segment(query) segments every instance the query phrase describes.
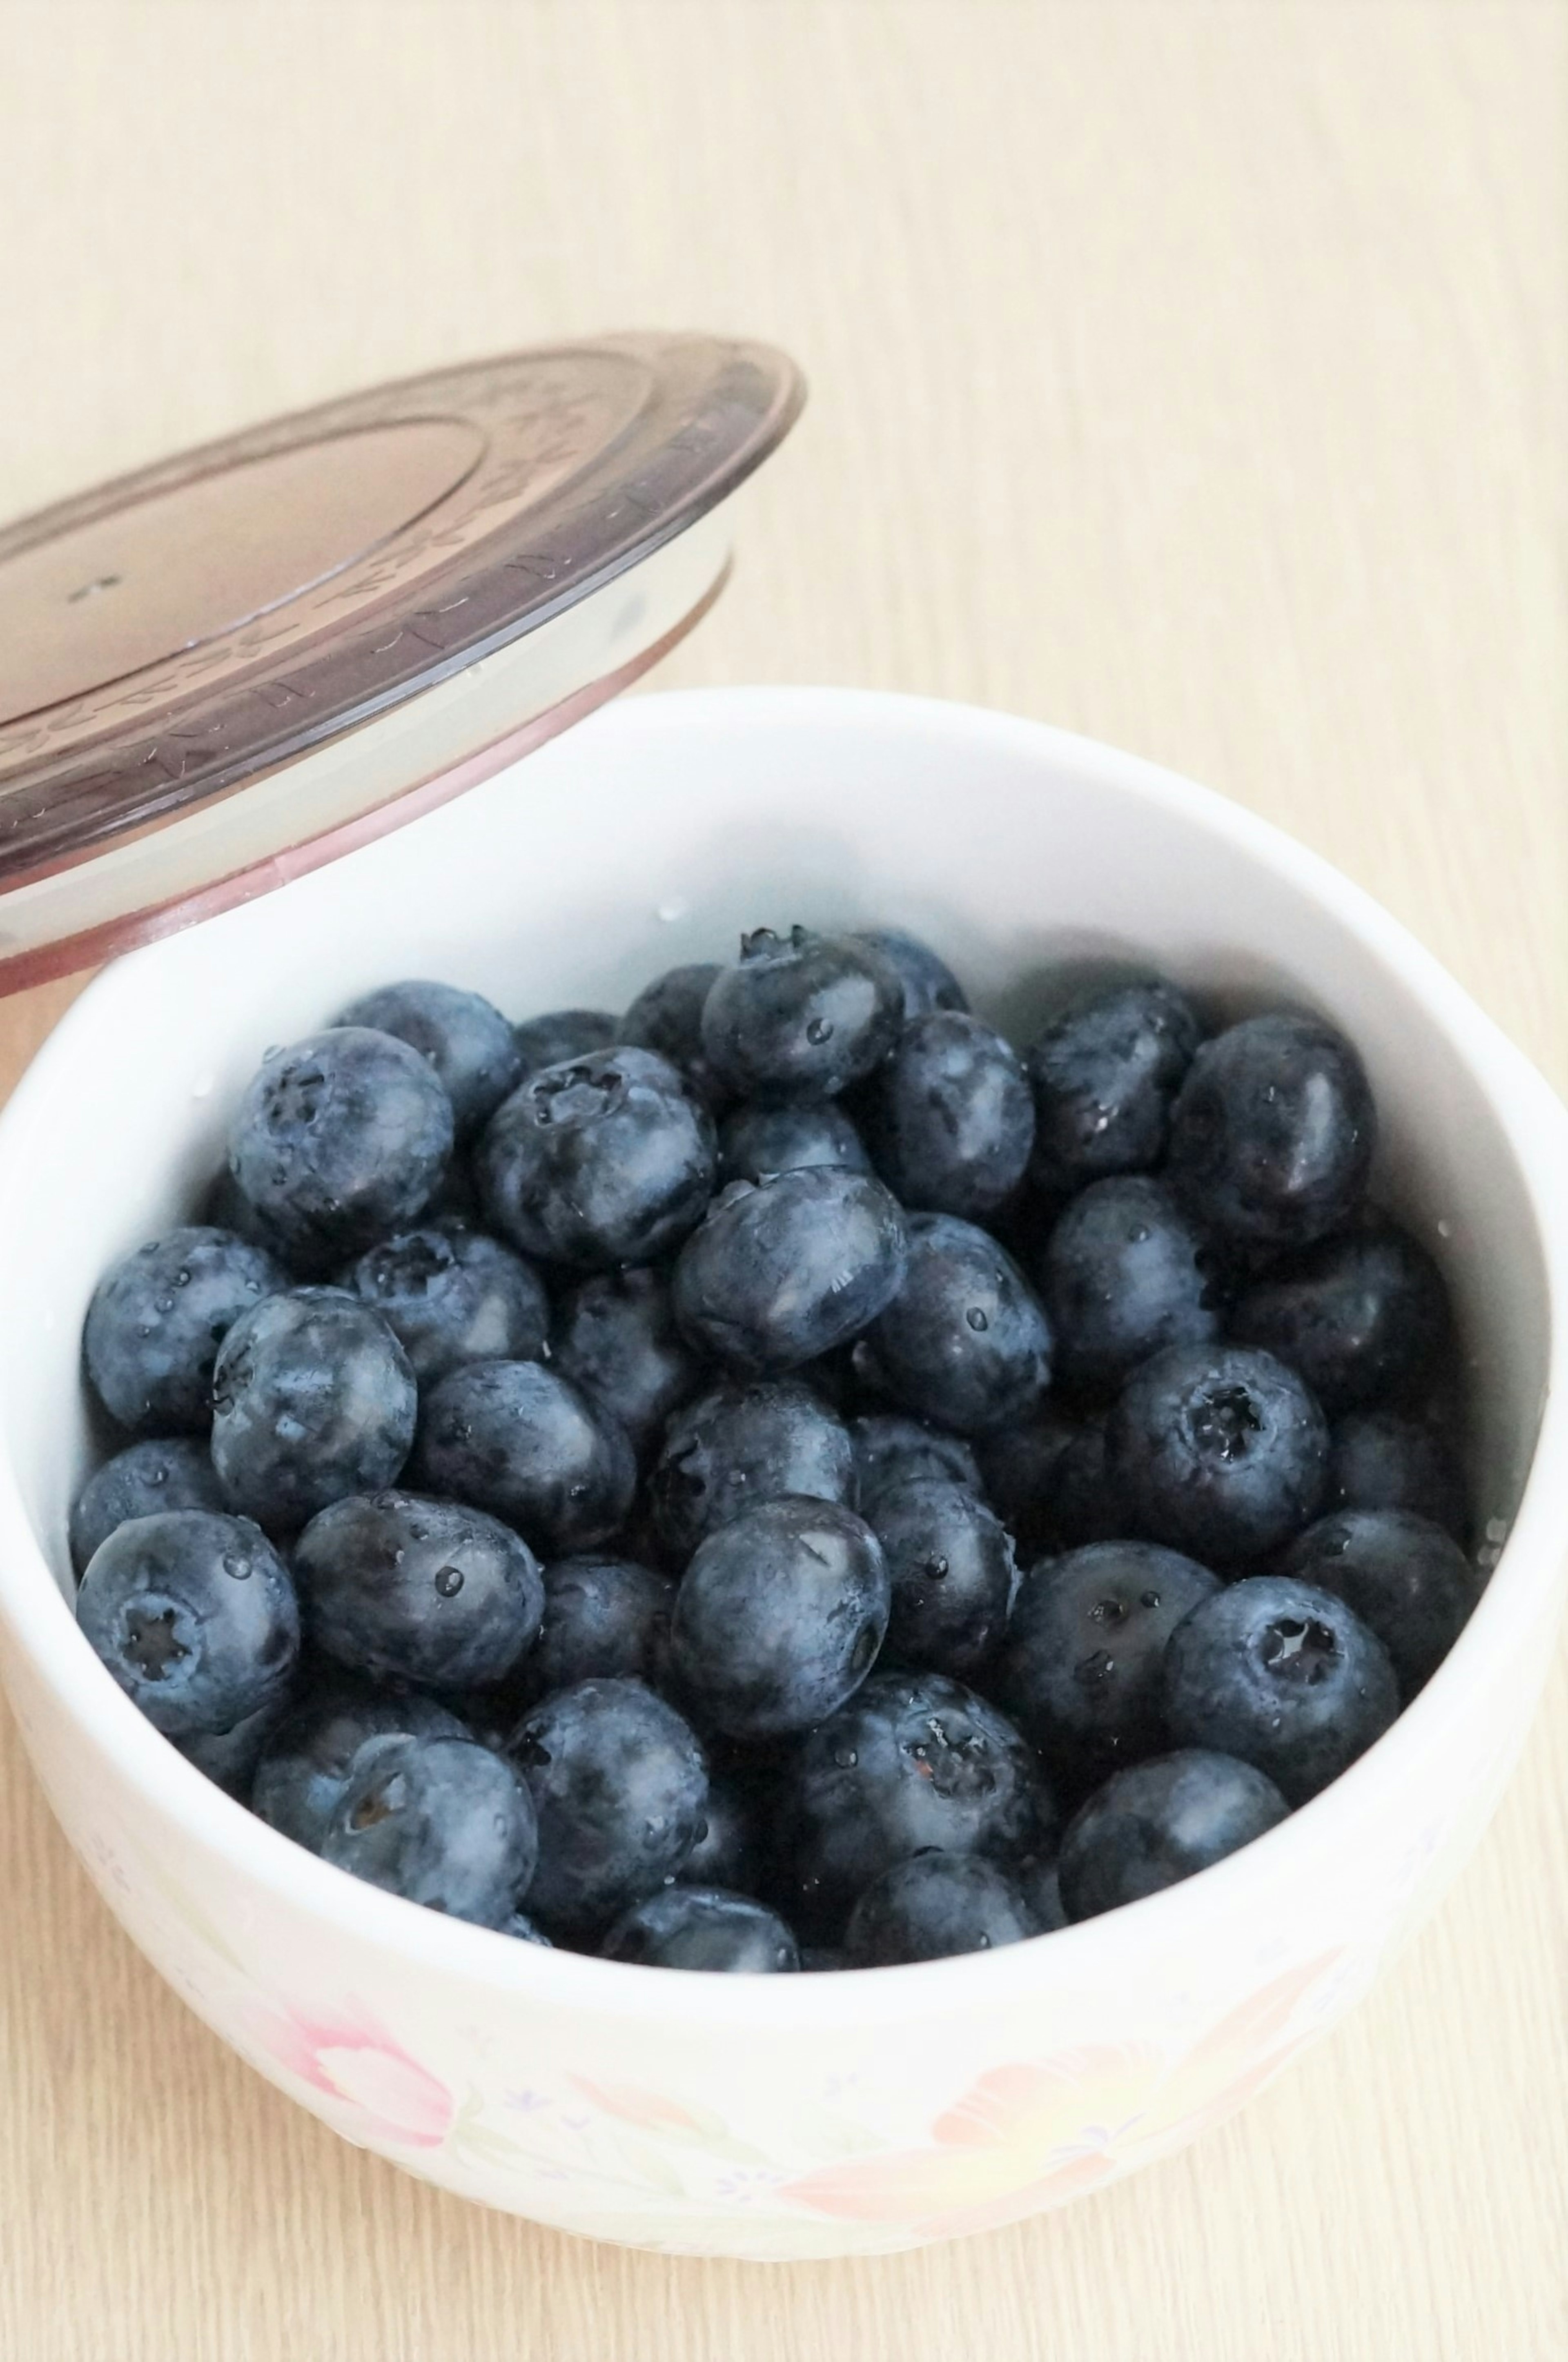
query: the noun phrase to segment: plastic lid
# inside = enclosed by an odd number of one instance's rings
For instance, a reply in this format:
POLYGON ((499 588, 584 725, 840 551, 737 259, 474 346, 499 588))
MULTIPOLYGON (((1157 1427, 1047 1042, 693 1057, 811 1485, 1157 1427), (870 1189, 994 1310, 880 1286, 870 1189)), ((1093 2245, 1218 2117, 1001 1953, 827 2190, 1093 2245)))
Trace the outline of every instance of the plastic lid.
POLYGON ((266 890, 471 786, 624 687, 692 626, 722 588, 729 558, 721 503, 789 431, 804 398, 800 372, 771 348, 695 337, 627 336, 508 356, 379 388, 238 435, 84 494, 0 532, 0 993, 88 965, 266 890))

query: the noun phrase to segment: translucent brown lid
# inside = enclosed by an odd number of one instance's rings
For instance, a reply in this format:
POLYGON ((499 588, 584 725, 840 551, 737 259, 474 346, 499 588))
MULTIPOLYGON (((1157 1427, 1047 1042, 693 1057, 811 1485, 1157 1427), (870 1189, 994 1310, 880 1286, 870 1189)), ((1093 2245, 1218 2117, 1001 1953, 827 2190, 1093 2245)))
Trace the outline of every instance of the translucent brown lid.
POLYGON ((83 966, 261 892, 458 793, 614 694, 690 629, 722 587, 729 555, 722 502, 789 430, 804 395, 794 364, 768 347, 694 337, 625 336, 503 357, 379 388, 237 435, 69 501, 0 532, 0 993, 83 966))

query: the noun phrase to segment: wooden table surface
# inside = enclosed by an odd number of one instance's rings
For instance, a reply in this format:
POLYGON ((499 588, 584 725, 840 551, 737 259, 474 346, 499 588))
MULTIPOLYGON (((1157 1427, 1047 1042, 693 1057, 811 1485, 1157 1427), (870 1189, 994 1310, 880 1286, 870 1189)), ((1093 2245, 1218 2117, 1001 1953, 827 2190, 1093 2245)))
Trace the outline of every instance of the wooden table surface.
MULTIPOLYGON (((239 422, 451 358, 604 326, 688 324, 773 337, 801 357, 814 387, 806 423, 752 496, 734 585, 665 680, 830 679, 930 690, 1045 717, 1144 752, 1219 786, 1307 838, 1387 901, 1561 1084, 1568 1081, 1568 641, 1561 589, 1568 343, 1568 11, 1555 0, 0 0, 0 513, 11 513, 239 422)), ((1568 2351, 1568 1669, 1560 1661, 1521 1772, 1488 1839, 1445 1906, 1354 2020, 1231 2126, 1143 2177, 1035 2224, 911 2258, 763 2269, 598 2250, 437 2195, 337 2140, 222 2049, 131 1950, 66 1852, 6 1724, 0 1788, 0 2356, 13 2362, 790 2362, 796 2356, 1123 2362, 1559 2362, 1568 2351)), ((12 1080, 68 995, 0 1010, 0 1083, 12 1080)))

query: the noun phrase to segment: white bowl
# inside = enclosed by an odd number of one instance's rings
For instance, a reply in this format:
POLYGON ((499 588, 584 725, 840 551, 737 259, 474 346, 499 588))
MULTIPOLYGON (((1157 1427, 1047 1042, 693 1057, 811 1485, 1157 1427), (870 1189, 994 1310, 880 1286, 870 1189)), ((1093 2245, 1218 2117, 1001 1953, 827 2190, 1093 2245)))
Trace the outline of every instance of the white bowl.
POLYGON ((778 2257, 886 2249, 1008 2221, 1063 2201, 1183 2142, 1229 2112, 1364 1991, 1386 1953, 1449 1880, 1490 1814, 1520 1745, 1560 1610, 1568 1510, 1568 1117, 1536 1074, 1427 955, 1355 887, 1244 811, 1146 764, 1037 725, 955 706, 849 692, 745 690, 643 699, 615 706, 447 810, 254 904, 129 957, 97 979, 48 1043, 0 1122, 0 1223, 7 1315, 0 1339, 0 1587, 9 1691, 39 1772, 73 1845, 135 1941, 224 2039, 340 2132, 450 2190, 587 2235, 672 2250, 778 2257), (649 975, 681 959, 724 955, 743 923, 902 922, 931 935, 988 1008, 1026 1019, 1030 977, 1059 961, 1154 959, 1224 1010, 1289 997, 1316 1005, 1360 1043, 1382 1106, 1382 1191, 1437 1249, 1453 1286, 1475 1380, 1477 1499, 1499 1561, 1469 1628, 1426 1691, 1351 1773, 1257 1844, 1182 1886, 1102 1919, 996 1953, 852 1976, 735 1980, 659 1972, 521 1946, 357 1884, 258 1822, 186 1764, 125 1699, 73 1627, 66 1512, 90 1451, 77 1370, 80 1321, 97 1275, 116 1254, 181 1218, 220 1158, 226 1113, 266 1045, 311 1029, 361 988, 406 973, 472 984, 517 1014, 573 1002, 621 1006, 649 975))

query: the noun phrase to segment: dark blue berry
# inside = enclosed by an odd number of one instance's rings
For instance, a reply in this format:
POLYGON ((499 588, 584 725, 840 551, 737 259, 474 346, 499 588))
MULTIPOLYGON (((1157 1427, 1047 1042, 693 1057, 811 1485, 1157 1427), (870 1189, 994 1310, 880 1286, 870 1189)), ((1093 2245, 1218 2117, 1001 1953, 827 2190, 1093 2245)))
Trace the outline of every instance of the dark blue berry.
POLYGON ((1287 1011, 1245 1019, 1201 1046, 1171 1112, 1169 1177, 1200 1220, 1239 1242, 1267 1247, 1302 1246, 1342 1226, 1357 1209, 1370 1168, 1377 1127, 1372 1094, 1358 1053, 1342 1036, 1317 1018, 1287 1011))
POLYGON ((821 1945, 803 1945, 801 1948, 801 1967, 804 1973, 823 1973, 843 1970, 849 1965, 842 1947, 821 1945))
POLYGON ((653 1051, 680 1069, 696 1096, 712 1109, 720 1105, 727 1095, 704 1054, 701 1020, 708 994, 721 969, 715 962, 679 966, 650 983, 630 1005, 619 1028, 618 1040, 653 1051))
POLYGON ((1017 1264, 987 1231, 950 1215, 916 1214, 909 1220, 907 1269, 902 1286, 869 1330, 867 1342, 874 1371, 889 1393, 911 1411, 963 1434, 977 1435, 1023 1417, 1036 1405, 1050 1381, 1052 1340, 1045 1313, 1017 1264))
POLYGON ((794 1369, 856 1336, 890 1302, 905 1275, 906 1230, 900 1209, 883 1185, 869 1175, 837 1167, 811 1167, 787 1172, 752 1187, 735 1182, 719 1197, 683 1248, 674 1269, 674 1304, 682 1329, 699 1348, 744 1374, 794 1369))
POLYGON ((1419 1418, 1386 1409, 1348 1414, 1337 1422, 1331 1434, 1325 1509, 1401 1509, 1430 1520, 1464 1543, 1470 1522, 1468 1491, 1461 1459, 1441 1429, 1419 1418))
POLYGON ((885 1647, 889 1662, 968 1677, 989 1657, 1005 1629, 1017 1576, 1011 1539, 995 1515, 973 1491, 946 1478, 924 1478, 882 1487, 866 1510, 883 1549, 891 1585, 891 1606, 885 1647))
POLYGON ((697 1839, 677 1875, 682 1884, 755 1892, 760 1872, 761 1840, 756 1807, 747 1787, 735 1776, 716 1772, 711 1774, 709 1791, 697 1839))
POLYGON ((551 1940, 528 1915, 519 1911, 513 1911, 502 1925, 501 1931, 521 1941, 546 1948, 552 1948, 551 1940))
POLYGON ((436 1689, 458 1690, 495 1685, 511 1674, 538 1633, 545 1598, 537 1563, 522 1539, 492 1517, 467 1506, 387 1490, 341 1500, 319 1513, 298 1539, 293 1562, 309 1636, 316 1648, 340 1666, 375 1679, 411 1682, 436 1689))
POLYGON ((616 1532, 630 1507, 635 1483, 635 1462, 626 1435, 572 1385, 536 1362, 469 1363, 448 1374, 425 1398, 414 1465, 422 1486, 488 1511, 519 1531, 543 1557, 591 1547, 616 1532))
POLYGON ((268 1738, 255 1771, 250 1792, 251 1809, 271 1826, 314 1852, 319 1850, 359 1747, 369 1738, 392 1734, 465 1738, 470 1735, 461 1721, 445 1707, 420 1694, 376 1690, 343 1676, 313 1690, 295 1705, 268 1738))
POLYGON ((292 1706, 293 1692, 292 1684, 224 1733, 196 1732, 173 1737, 171 1742, 178 1751, 209 1780, 239 1801, 248 1803, 253 1779, 263 1751, 292 1706))
POLYGON ((616 1045, 624 1039, 620 1020, 605 1011, 583 1009, 569 1009, 549 1012, 521 1022, 513 1028, 513 1038, 525 1077, 558 1065, 579 1060, 616 1045))
POLYGON ((646 1898, 626 1911, 611 1929, 602 1947, 603 1958, 663 1969, 729 1973, 798 1972, 801 1961, 793 1933, 777 1914, 751 1897, 716 1886, 679 1883, 646 1898))
POLYGON ((1262 1566, 1319 1512, 1327 1481, 1329 1430, 1316 1401, 1295 1373, 1269 1353, 1241 1347, 1175 1346, 1158 1354, 1133 1372, 1111 1413, 1107 1432, 1108 1471, 1137 1531, 1189 1553, 1222 1572, 1262 1566))
POLYGON ((402 1343, 420 1386, 428 1386, 462 1363, 484 1359, 525 1360, 539 1357, 549 1330, 549 1308, 543 1286, 532 1269, 497 1240, 457 1223, 437 1223, 400 1233, 370 1249, 349 1268, 344 1284, 380 1313, 402 1343))
POLYGON ((907 1023, 893 1048, 868 1082, 861 1104, 861 1119, 876 1168, 906 1207, 977 1219, 1000 1206, 1020 1185, 1029 1161, 1036 1122, 1030 1085, 1016 1054, 1002 1036, 970 1014, 937 1010, 907 1023))
POLYGON ((195 1509, 222 1512, 227 1507, 205 1441, 184 1436, 169 1439, 138 1440, 103 1463, 87 1479, 71 1509, 70 1545, 73 1568, 79 1575, 103 1541, 121 1524, 168 1510, 195 1509))
POLYGON ((1113 1394, 1135 1366, 1165 1346, 1207 1344, 1221 1334, 1221 1297, 1213 1255, 1202 1233, 1159 1180, 1127 1175, 1093 1183, 1069 1202, 1049 1235, 1039 1272, 1041 1295, 1052 1324, 1059 1379, 1082 1396, 1113 1394))
POLYGON ((850 1914, 845 1934, 845 1967, 862 1969, 933 1959, 992 1948, 1023 1940, 1036 1932, 1033 1917, 1018 1885, 997 1864, 977 1856, 927 1849, 891 1865, 864 1890, 850 1914))
POLYGON ((289 1286, 287 1275, 268 1252, 220 1229, 182 1227, 122 1258, 98 1282, 85 1319, 84 1352, 87 1373, 101 1401, 120 1424, 136 1431, 205 1431, 211 1422, 213 1369, 220 1343, 237 1319, 263 1298, 289 1286))
POLYGON ((723 1384, 686 1405, 672 1417, 648 1487, 656 1531, 673 1562, 683 1564, 707 1535, 735 1516, 779 1494, 801 1495, 853 1507, 856 1496, 855 1450, 844 1424, 802 1380, 782 1379, 723 1384))
POLYGON ((1017 1866, 1012 1873, 1029 1912, 1036 1933, 1043 1934, 1057 1932, 1067 1924, 1060 1893, 1059 1876, 1055 1860, 1034 1858, 1017 1866))
POLYGON ((540 1698, 590 1678, 633 1678, 655 1684, 663 1674, 675 1589, 671 1579, 631 1560, 613 1556, 580 1555, 554 1560, 543 1571, 544 1611, 538 1637, 523 1672, 529 1695, 540 1698))
POLYGON ((897 972, 902 990, 902 1013, 907 1022, 933 1010, 966 1011, 968 1000, 960 983, 937 954, 918 938, 898 928, 857 930, 855 939, 877 951, 897 972))
POLYGON ((944 1478, 983 1497, 985 1490, 975 1449, 965 1440, 900 1413, 872 1413, 855 1418, 850 1426, 861 1507, 866 1510, 879 1491, 925 1478, 944 1478))
POLYGON ((1054 1463, 1047 1515, 1047 1539, 1058 1548, 1069 1550, 1124 1536, 1132 1518, 1127 1498, 1108 1462, 1108 1418, 1103 1415, 1086 1421, 1071 1433, 1054 1463))
POLYGON ((1060 1463, 1080 1430, 1054 1403, 1043 1402, 1022 1418, 981 1437, 976 1453, 984 1491, 1021 1550, 1033 1551, 1059 1538, 1055 1514, 1060 1463))
POLYGON ((274 1531, 292 1532, 335 1500, 396 1482, 414 1440, 417 1398, 414 1379, 403 1348, 381 1316, 340 1290, 310 1287, 268 1298, 233 1325, 220 1352, 214 1376, 213 1461, 230 1505, 274 1531))
POLYGON ((439 982, 409 979, 375 989, 354 1002, 334 1021, 337 1026, 379 1030, 401 1039, 427 1061, 449 1097, 458 1137, 469 1135, 482 1124, 522 1079, 523 1063, 509 1021, 482 996, 439 982))
POLYGON ((774 1105, 749 1103, 733 1111, 720 1128, 718 1178, 722 1186, 736 1181, 754 1183, 800 1167, 832 1166, 869 1174, 871 1163, 856 1126, 840 1104, 833 1099, 804 1099, 774 1105))
POLYGON ((1326 1239, 1288 1256, 1240 1297, 1230 1325, 1235 1340, 1268 1350, 1297 1370, 1330 1417, 1400 1397, 1429 1378, 1449 1339, 1449 1311, 1443 1281, 1433 1261, 1408 1233, 1385 1219, 1326 1239))
POLYGON ((1320 1519, 1292 1544, 1280 1573, 1335 1595, 1375 1633, 1388 1651, 1407 1703, 1424 1685, 1456 1639, 1478 1598, 1479 1585, 1474 1569, 1451 1536, 1436 1524, 1403 1510, 1338 1512, 1320 1519))
POLYGON ((289 1691, 299 1648, 300 1618, 293 1586, 284 1563, 256 1525, 248 1519, 187 1509, 162 1513, 120 1525, 99 1547, 82 1578, 76 1599, 77 1624, 119 1685, 158 1728, 171 1737, 227 1732, 289 1691))
POLYGON ((743 937, 740 965, 721 971, 708 993, 702 1015, 702 1046, 712 1067, 736 1096, 833 1096, 871 1070, 892 1046, 902 1021, 903 989, 900 975, 881 952, 853 937, 819 935, 796 926, 786 939, 763 929, 743 937))
POLYGON ((701 1378, 701 1363, 680 1333, 675 1319, 668 1279, 663 1272, 641 1267, 588 1276, 560 1299, 550 1351, 555 1368, 624 1427, 637 1451, 645 1451, 660 1432, 670 1414, 694 1392, 701 1378))
POLYGON ((1026 1065, 1037 1109, 1032 1169, 1037 1185, 1051 1197, 1066 1197, 1093 1181, 1111 1175, 1149 1170, 1160 1162, 1166 1147, 1172 1102, 1198 1045, 1200 1025, 1187 998, 1169 981, 1156 979, 1098 988, 1072 1004, 1045 1027, 1028 1053, 1026 1065))
POLYGON ((1194 1746, 1154 1758, 1116 1772, 1077 1813, 1064 1835, 1058 1868, 1061 1898, 1068 1919, 1077 1922, 1154 1893, 1217 1862, 1280 1823, 1289 1809, 1276 1784, 1250 1762, 1194 1746))
POLYGON ((537 1850, 536 1818, 529 1794, 505 1759, 469 1738, 392 1733, 369 1738, 358 1749, 319 1849, 324 1859, 368 1882, 454 1917, 492 1927, 503 1927, 530 1882, 537 1850))

